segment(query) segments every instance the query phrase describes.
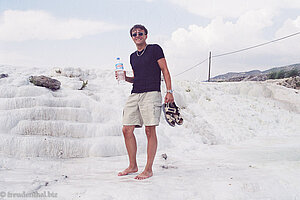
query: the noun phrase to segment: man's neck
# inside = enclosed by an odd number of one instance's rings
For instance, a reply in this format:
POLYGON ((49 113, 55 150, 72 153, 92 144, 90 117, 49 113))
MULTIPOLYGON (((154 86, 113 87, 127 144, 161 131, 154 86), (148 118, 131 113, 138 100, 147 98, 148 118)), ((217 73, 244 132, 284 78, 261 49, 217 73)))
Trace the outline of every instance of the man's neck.
POLYGON ((145 42, 144 44, 136 45, 138 51, 142 51, 147 45, 145 42))

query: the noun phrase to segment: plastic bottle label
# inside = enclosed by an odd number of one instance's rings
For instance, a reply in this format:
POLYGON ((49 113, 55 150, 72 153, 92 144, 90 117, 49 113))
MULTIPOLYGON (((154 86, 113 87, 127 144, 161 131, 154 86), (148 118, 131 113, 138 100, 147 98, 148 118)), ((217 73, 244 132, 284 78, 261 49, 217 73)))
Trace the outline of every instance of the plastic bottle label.
POLYGON ((116 69, 117 70, 123 70, 123 64, 122 63, 118 63, 115 65, 116 69))

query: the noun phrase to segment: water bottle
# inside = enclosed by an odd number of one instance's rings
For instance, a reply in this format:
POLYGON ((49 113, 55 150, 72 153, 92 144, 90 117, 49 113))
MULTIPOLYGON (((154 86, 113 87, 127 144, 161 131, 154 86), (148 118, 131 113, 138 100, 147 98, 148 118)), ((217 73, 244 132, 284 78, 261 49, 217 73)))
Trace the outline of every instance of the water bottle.
POLYGON ((116 59, 117 61, 115 65, 115 70, 117 71, 118 79, 118 84, 124 84, 125 82, 125 75, 124 70, 123 63, 121 63, 121 61, 119 57, 116 59))

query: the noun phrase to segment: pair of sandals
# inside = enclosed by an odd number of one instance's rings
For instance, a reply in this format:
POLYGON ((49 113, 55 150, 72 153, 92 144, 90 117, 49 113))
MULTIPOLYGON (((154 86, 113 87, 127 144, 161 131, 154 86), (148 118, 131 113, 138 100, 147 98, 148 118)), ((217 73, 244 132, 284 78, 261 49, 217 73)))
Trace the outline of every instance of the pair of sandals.
POLYGON ((163 109, 165 117, 166 120, 169 125, 173 127, 176 125, 174 124, 182 125, 183 123, 183 119, 180 114, 179 111, 179 109, 175 103, 176 102, 171 102, 173 103, 164 103, 163 105, 163 109))

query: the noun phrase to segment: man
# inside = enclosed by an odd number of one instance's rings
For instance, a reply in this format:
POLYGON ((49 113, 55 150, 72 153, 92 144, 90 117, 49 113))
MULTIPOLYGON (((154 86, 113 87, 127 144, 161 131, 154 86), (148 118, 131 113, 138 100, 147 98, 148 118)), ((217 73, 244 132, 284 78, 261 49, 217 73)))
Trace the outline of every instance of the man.
POLYGON ((123 129, 122 129, 129 158, 129 167, 123 171, 119 172, 118 176, 128 175, 128 174, 137 172, 138 170, 136 159, 137 148, 136 139, 133 132, 134 132, 135 127, 140 127, 144 124, 148 142, 147 147, 147 162, 144 171, 134 178, 140 180, 148 178, 153 175, 152 167, 157 148, 156 128, 159 124, 161 112, 161 94, 160 90, 161 78, 161 72, 162 72, 165 80, 167 91, 164 99, 165 103, 174 101, 171 84, 171 79, 163 52, 160 46, 156 44, 147 44, 146 42, 148 31, 143 25, 134 25, 130 30, 130 35, 137 48, 137 50, 130 55, 130 61, 133 71, 133 77, 129 77, 125 75, 125 80, 130 83, 133 83, 133 88, 125 106, 123 112, 123 129))

